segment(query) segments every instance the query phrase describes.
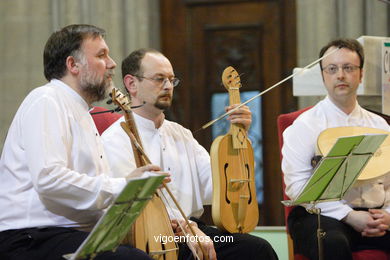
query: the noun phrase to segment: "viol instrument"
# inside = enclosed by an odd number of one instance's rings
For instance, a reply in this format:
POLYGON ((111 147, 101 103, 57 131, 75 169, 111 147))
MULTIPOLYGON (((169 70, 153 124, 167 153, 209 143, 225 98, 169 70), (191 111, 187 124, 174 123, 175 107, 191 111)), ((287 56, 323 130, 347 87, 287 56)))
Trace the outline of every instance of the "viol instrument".
MULTIPOLYGON (((162 193, 157 191, 136 220, 124 243, 129 244, 149 254, 153 259, 178 260, 178 245, 170 239, 164 242, 159 239, 155 239, 159 236, 174 237, 175 235, 172 228, 170 219, 165 205, 162 200, 162 193)), ((136 164, 137 168, 151 163, 143 149, 141 139, 139 135, 131 109, 129 98, 121 93, 118 89, 113 88, 111 95, 112 100, 124 113, 125 122, 121 122, 121 126, 130 138, 136 164)), ((164 182, 163 186, 171 197, 193 235, 196 235, 184 213, 171 192, 164 182)), ((208 258, 199 242, 198 244, 203 253, 204 259, 208 258)), ((200 257, 195 255, 196 260, 200 257)), ((182 227, 184 234, 186 230, 182 227)))
MULTIPOLYGON (((157 192, 148 203, 134 223, 132 228, 124 242, 129 244, 149 254, 152 258, 157 259, 176 260, 178 256, 178 247, 176 243, 172 241, 165 244, 155 239, 159 236, 167 236, 174 237, 174 235, 168 213, 163 202, 157 192)), ((141 145, 141 141, 127 97, 114 88, 111 97, 114 103, 120 107, 124 113, 125 122, 122 122, 121 125, 127 133, 130 132, 137 141, 139 145, 141 145)), ((135 143, 132 140, 131 143, 137 168, 148 164, 147 160, 137 147, 135 143)))
MULTIPOLYGON (((259 215, 254 176, 254 158, 253 149, 249 140, 244 126, 240 124, 231 124, 230 130, 226 135, 217 137, 212 144, 210 153, 211 159, 213 186, 213 193, 212 216, 215 225, 222 230, 234 233, 246 233, 251 231, 257 226, 259 215)), ((237 71, 232 67, 227 67, 222 74, 222 81, 229 94, 230 105, 236 104, 240 104, 240 98, 239 89, 241 86, 240 78, 237 71)))

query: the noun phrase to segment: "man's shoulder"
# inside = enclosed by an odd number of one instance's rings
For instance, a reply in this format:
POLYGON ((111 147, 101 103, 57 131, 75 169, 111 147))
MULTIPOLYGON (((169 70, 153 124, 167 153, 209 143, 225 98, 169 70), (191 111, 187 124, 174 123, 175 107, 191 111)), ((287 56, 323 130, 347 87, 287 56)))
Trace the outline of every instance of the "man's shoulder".
POLYGON ((193 136, 191 130, 176 122, 165 119, 163 124, 162 126, 164 131, 173 134, 178 134, 193 138, 193 136))
POLYGON ((362 108, 362 112, 376 125, 378 126, 376 127, 382 128, 385 130, 390 131, 390 127, 388 121, 389 119, 387 115, 381 115, 373 112, 366 109, 362 108))
POLYGON ((361 111, 366 114, 370 117, 372 117, 372 118, 386 121, 386 118, 385 117, 389 118, 390 117, 384 114, 382 116, 381 113, 372 111, 373 110, 369 110, 363 107, 361 107, 361 111))
POLYGON ((326 121, 326 116, 324 112, 320 102, 311 108, 303 112, 293 121, 291 125, 286 128, 283 134, 284 138, 286 138, 289 136, 294 136, 301 135, 306 137, 310 136, 314 136, 318 134, 325 126, 324 125, 326 121))
POLYGON ((24 99, 19 108, 20 111, 20 109, 24 110, 28 110, 34 107, 39 106, 43 106, 43 105, 47 106, 47 104, 52 104, 53 107, 58 105, 59 101, 60 102, 58 97, 61 96, 58 92, 55 87, 52 86, 48 84, 41 86, 35 88, 30 91, 24 99))
POLYGON ((57 89, 48 83, 47 84, 33 88, 28 94, 26 97, 26 98, 37 97, 44 97, 56 95, 57 91, 58 93, 57 89))
POLYGON ((292 125, 295 123, 295 124, 300 123, 309 123, 311 124, 316 121, 321 119, 324 115, 324 110, 322 107, 321 103, 320 102, 315 105, 307 110, 303 112, 299 115, 297 117, 294 121, 292 125))

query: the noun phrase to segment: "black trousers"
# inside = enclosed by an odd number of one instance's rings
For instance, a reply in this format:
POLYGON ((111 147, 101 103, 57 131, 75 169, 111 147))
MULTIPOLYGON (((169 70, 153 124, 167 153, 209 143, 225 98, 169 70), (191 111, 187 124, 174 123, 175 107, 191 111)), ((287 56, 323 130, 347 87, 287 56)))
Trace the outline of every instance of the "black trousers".
MULTIPOLYGON (((88 235, 89 233, 68 228, 54 227, 48 228, 34 228, 11 230, 0 232, 0 259, 11 260, 64 260, 63 255, 75 252, 88 235)), ((151 258, 145 253, 138 249, 127 246, 119 246, 115 252, 106 252, 101 254, 94 259, 99 260, 145 260, 150 260, 151 258)))
MULTIPOLYGON (((390 251, 390 233, 387 231, 385 235, 381 237, 364 237, 350 226, 333 218, 327 217, 321 215, 320 219, 321 223, 321 227, 326 233, 322 241, 323 247, 324 259, 330 259, 334 260, 339 259, 345 260, 352 259, 352 252, 365 249, 380 249, 390 251)), ((317 229, 318 225, 317 215, 308 213, 305 208, 298 206, 293 209, 289 215, 288 220, 288 227, 292 238, 294 242, 294 252, 302 254, 311 259, 318 259, 317 229)))
MULTIPOLYGON (((231 233, 223 232, 215 228, 208 226, 196 219, 192 218, 190 219, 197 222, 199 229, 213 240, 215 251, 216 249, 217 259, 220 260, 235 260, 239 259, 252 260, 258 259, 271 260, 278 259, 277 255, 271 245, 265 240, 259 237, 248 234, 231 233), (220 238, 223 236, 225 237, 232 236, 231 242, 227 240, 216 242, 216 238, 218 235, 218 240, 224 240, 220 238)), ((180 260, 194 259, 190 250, 186 244, 180 244, 179 257, 180 260)))

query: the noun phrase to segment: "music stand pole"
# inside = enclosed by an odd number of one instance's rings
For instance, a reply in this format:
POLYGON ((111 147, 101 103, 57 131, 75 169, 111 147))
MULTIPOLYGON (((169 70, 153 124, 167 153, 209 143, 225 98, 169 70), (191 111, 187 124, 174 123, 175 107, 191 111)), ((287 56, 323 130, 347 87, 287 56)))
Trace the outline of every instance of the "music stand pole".
POLYGON ((308 212, 312 214, 316 214, 317 216, 317 221, 318 223, 316 235, 317 235, 318 253, 318 258, 319 260, 323 260, 323 244, 322 240, 326 233, 321 227, 321 220, 320 218, 321 214, 321 210, 320 208, 316 208, 314 203, 314 205, 313 208, 309 209, 307 209, 308 212))

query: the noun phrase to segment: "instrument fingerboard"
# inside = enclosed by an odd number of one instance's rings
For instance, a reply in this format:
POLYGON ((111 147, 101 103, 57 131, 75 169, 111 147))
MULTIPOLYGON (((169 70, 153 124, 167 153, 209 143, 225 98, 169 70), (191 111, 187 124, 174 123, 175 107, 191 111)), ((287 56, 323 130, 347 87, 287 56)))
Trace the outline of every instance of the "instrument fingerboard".
MULTIPOLYGON (((241 104, 240 97, 240 92, 239 90, 242 85, 241 84, 240 77, 237 71, 233 67, 229 66, 223 72, 222 77, 222 81, 229 94, 229 101, 230 105, 237 104, 241 104)), ((247 133, 243 125, 239 124, 231 124, 230 133, 232 137, 233 147, 235 149, 243 148, 247 148, 247 143, 246 141, 247 137, 247 133)))

